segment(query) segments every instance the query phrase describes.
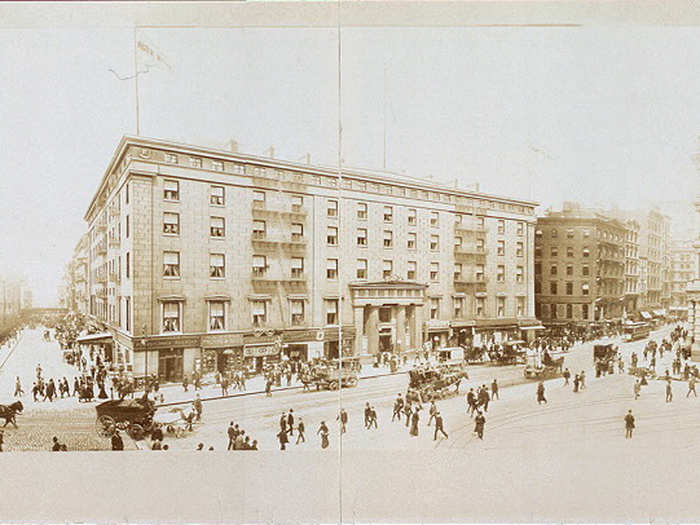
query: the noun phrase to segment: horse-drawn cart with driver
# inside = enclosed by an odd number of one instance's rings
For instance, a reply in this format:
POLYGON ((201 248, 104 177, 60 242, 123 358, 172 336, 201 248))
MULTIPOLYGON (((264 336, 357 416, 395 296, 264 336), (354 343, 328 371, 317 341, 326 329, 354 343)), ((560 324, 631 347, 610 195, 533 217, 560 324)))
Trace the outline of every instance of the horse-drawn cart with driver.
POLYGON ((113 436, 116 430, 124 430, 133 440, 141 440, 153 430, 153 417, 156 411, 155 403, 146 397, 129 400, 123 399, 106 401, 96 406, 97 417, 96 424, 97 435, 107 438, 113 436))

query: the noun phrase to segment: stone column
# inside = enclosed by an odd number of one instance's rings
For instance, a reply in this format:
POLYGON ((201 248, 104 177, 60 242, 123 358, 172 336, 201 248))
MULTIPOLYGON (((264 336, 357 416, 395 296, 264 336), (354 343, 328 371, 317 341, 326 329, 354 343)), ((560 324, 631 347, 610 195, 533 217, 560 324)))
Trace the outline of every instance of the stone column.
POLYGON ((362 346, 364 327, 364 306, 358 307, 353 307, 353 316, 355 332, 355 337, 354 341, 353 354, 356 356, 362 354, 362 346))
POLYGON ((378 353, 379 345, 379 334, 378 330, 379 316, 379 309, 375 306, 369 306, 369 317, 367 325, 368 350, 368 354, 375 355, 378 353))
POLYGON ((397 307, 396 322, 396 348, 397 352, 403 352, 407 349, 406 332, 406 306, 401 305, 397 307))
POLYGON ((423 341, 423 305, 415 305, 414 307, 413 324, 412 329, 414 344, 415 348, 418 349, 422 347, 423 341))

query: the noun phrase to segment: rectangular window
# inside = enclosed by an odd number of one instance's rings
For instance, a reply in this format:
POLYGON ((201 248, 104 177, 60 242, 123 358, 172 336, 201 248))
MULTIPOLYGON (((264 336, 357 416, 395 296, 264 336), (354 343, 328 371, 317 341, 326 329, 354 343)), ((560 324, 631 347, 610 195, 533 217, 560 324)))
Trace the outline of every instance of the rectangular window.
POLYGON ((434 211, 430 213, 430 226, 433 227, 437 227, 439 224, 439 212, 434 211))
POLYGON ((525 311, 525 298, 523 297, 517 297, 517 301, 516 306, 517 310, 516 315, 519 317, 523 316, 525 311))
POLYGON ((255 190, 254 192, 253 190, 253 207, 258 208, 264 208, 265 206, 266 199, 266 195, 264 191, 255 190))
POLYGON ((304 321, 304 300, 290 300, 291 324, 295 326, 303 325, 304 321))
POLYGON ((557 257, 558 255, 558 247, 556 246, 552 246, 550 249, 550 253, 551 257, 557 257))
POLYGON ((571 246, 567 247, 567 257, 574 257, 574 251, 573 247, 569 247, 571 246))
POLYGON ((164 183, 164 199, 168 200, 179 201, 179 181, 165 180, 164 183))
POLYGON ((180 277, 180 256, 179 252, 165 251, 163 254, 163 277, 180 277))
POLYGON ((505 297, 498 297, 497 300, 497 317, 501 318, 505 316, 505 297))
POLYGON ((190 163, 191 167, 200 168, 202 167, 202 159, 197 157, 190 157, 190 163))
POLYGON ((357 259, 356 278, 360 280, 367 280, 367 275, 368 263, 367 259, 357 259))
POLYGON ((461 248, 462 244, 462 237, 458 236, 456 236, 455 239, 455 248, 461 248))
POLYGON ((338 299, 325 299, 326 325, 334 325, 338 324, 338 299))
POLYGON ((550 281, 550 294, 552 295, 556 295, 557 293, 557 283, 556 281, 552 281, 551 283, 550 281))
POLYGON ((367 203, 366 203, 361 202, 357 204, 357 218, 360 220, 366 220, 368 215, 367 203))
POLYGON ((479 216, 478 218, 477 216, 477 225, 478 229, 483 230, 485 229, 485 219, 483 216, 479 216))
POLYGON ((497 282, 505 282, 505 266, 503 265, 498 265, 497 268, 497 282))
POLYGON ((209 272, 211 278, 225 278, 225 258, 224 254, 210 254, 210 268, 209 272))
POLYGON ((327 279, 338 279, 338 259, 330 258, 332 259, 327 259, 326 269, 326 273, 327 279))
POLYGON ((225 302, 219 301, 210 301, 209 304, 209 331, 224 330, 225 328, 225 302))
POLYGON ((297 195, 293 195, 292 198, 291 205, 292 211, 298 212, 302 210, 303 204, 303 196, 297 195))
POLYGON ((225 190, 223 186, 210 186, 210 204, 223 206, 225 201, 224 202, 225 194, 225 190))
POLYGON ((433 281, 438 281, 439 279, 439 263, 437 262, 431 262, 430 265, 430 280, 433 281))
POLYGON ((367 245, 367 229, 365 228, 358 228, 357 233, 357 245, 360 246, 366 247, 367 245))
POLYGON ((566 275, 569 276, 573 276, 573 265, 569 264, 567 265, 566 266, 566 275))
POLYGON ((304 232, 303 231, 303 224, 299 223, 292 223, 291 226, 291 237, 292 241, 302 241, 304 232))
POLYGON ((523 242, 517 242, 516 245, 516 256, 519 257, 523 257, 524 255, 524 247, 523 242))
POLYGON ((584 247, 583 252, 583 257, 588 258, 590 255, 590 250, 586 247, 584 247))
POLYGON ((566 309, 566 318, 569 319, 573 318, 573 308, 572 304, 567 304, 566 309))
POLYGON ((440 298, 435 297, 431 297, 433 298, 430 298, 430 319, 439 319, 440 302, 440 298))
POLYGON ((457 281, 461 280, 462 274, 462 264, 460 263, 455 263, 454 268, 454 280, 457 281))
POLYGON ((475 276, 477 281, 484 281, 484 268, 485 270, 484 264, 477 264, 475 268, 475 276))
POLYGON ((253 326, 257 327, 264 326, 267 320, 267 302, 263 300, 255 300, 251 302, 251 308, 252 320, 253 326))
POLYGON ((535 246, 534 256, 537 257, 542 257, 542 248, 539 246, 535 246))
POLYGON ((266 235, 266 225, 265 221, 261 220, 253 220, 252 239, 260 240, 265 239, 266 235))
POLYGON ((589 276, 590 271, 588 265, 583 265, 582 268, 582 275, 585 276, 589 276))
POLYGON ((125 204, 129 204, 129 189, 130 185, 128 182, 125 187, 125 204))
POLYGON ((571 282, 567 282, 566 285, 566 295, 573 295, 573 283, 571 282))
POLYGON ((327 244, 330 246, 337 246, 338 236, 338 229, 337 227, 329 226, 327 229, 327 244))
POLYGON ((558 274, 558 266, 556 265, 551 265, 550 271, 550 275, 555 276, 558 274))
POLYGON ((524 222, 519 221, 518 223, 517 221, 517 235, 519 236, 523 236, 524 234, 524 222))
POLYGON ((567 229, 566 234, 567 239, 573 239, 574 237, 574 230, 572 229, 567 229))
POLYGON ((534 285, 535 294, 541 294, 542 286, 540 281, 535 281, 535 287, 534 285))
POLYGON ((417 223, 417 210, 412 208, 408 209, 408 224, 411 225, 416 225, 417 223))
POLYGON ((328 200, 327 203, 327 216, 330 217, 337 217, 338 215, 338 202, 335 200, 328 200))
POLYGON ((417 262, 415 261, 408 261, 407 268, 407 280, 414 280, 416 279, 417 269, 417 262))
POLYGON ((163 215, 163 233, 176 235, 180 233, 179 214, 170 212, 165 212, 163 215))
POLYGON ((430 238, 430 250, 433 251, 438 251, 439 249, 439 235, 431 235, 430 238))
POLYGON ((476 312, 475 312, 477 317, 483 317, 485 313, 485 298, 481 297, 477 297, 475 302, 476 306, 476 312))
POLYGON ((582 295, 586 296, 589 295, 589 284, 587 283, 583 283, 581 287, 582 295))
POLYGON ((210 233, 211 237, 221 238, 225 236, 225 225, 224 218, 220 217, 210 217, 210 233))
POLYGON ((262 255, 253 255, 253 263, 252 270, 254 276, 260 277, 264 276, 268 268, 266 256, 262 255))
POLYGON ((176 332, 181 332, 180 313, 180 303, 176 301, 163 302, 163 312, 162 333, 176 332))
POLYGON ((589 305, 587 304, 583 304, 582 307, 582 315, 583 319, 588 319, 589 315, 588 316, 589 309, 589 305))
POLYGON ((481 238, 477 239, 476 240, 476 250, 479 252, 483 252, 485 248, 485 240, 481 238))
POLYGON ((214 171, 223 172, 224 170, 224 165, 223 161, 218 161, 214 160, 213 162, 212 160, 212 170, 214 171))
POLYGON ((415 250, 416 248, 416 235, 418 235, 414 232, 410 232, 408 233, 407 242, 407 248, 410 250, 415 250))
POLYGON ((521 283, 523 282, 524 274, 524 267, 522 266, 517 266, 516 269, 516 281, 517 283, 521 283))
POLYGON ((457 318, 461 318, 462 316, 463 311, 464 299, 463 297, 454 297, 453 300, 453 305, 454 317, 457 318))
POLYGON ((497 225, 497 232, 499 235, 503 235, 505 232, 505 222, 503 219, 499 219, 497 225))
POLYGON ((385 279, 390 278, 393 274, 393 261, 391 260, 383 260, 383 278, 385 279))
POLYGON ((384 206, 383 218, 384 222, 389 223, 393 222, 393 207, 391 206, 384 206))
POLYGON ((393 232, 390 230, 384 230, 383 244, 384 248, 391 248, 393 245, 393 232))
POLYGON ((501 240, 497 241, 497 255, 500 256, 504 256, 505 254, 505 241, 501 240))
POLYGON ((129 278, 130 276, 130 254, 128 251, 126 254, 125 266, 126 266, 125 270, 125 274, 126 278, 129 278))
POLYGON ((297 279, 302 278, 304 274, 304 257, 292 257, 291 262, 291 277, 297 279))

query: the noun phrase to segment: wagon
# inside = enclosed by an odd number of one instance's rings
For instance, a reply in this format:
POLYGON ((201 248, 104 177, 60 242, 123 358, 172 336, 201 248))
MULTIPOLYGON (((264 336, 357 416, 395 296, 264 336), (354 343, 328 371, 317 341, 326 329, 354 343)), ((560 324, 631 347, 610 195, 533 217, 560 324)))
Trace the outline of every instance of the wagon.
POLYGON ((315 371, 313 380, 318 390, 322 389, 337 390, 339 386, 346 387, 353 387, 357 385, 359 380, 357 371, 351 367, 343 367, 340 371, 337 366, 330 365, 318 367, 315 371))
POLYGON ((528 363, 524 369, 524 374, 525 378, 539 380, 556 378, 562 375, 564 360, 563 356, 556 359, 549 357, 549 354, 545 354, 545 357, 541 366, 537 366, 534 359, 534 356, 530 358, 528 363))
POLYGON ((405 396, 407 401, 422 403, 451 397, 458 394, 459 385, 462 379, 470 379, 466 369, 463 365, 453 364, 451 365, 443 365, 436 368, 425 369, 419 368, 409 371, 409 385, 405 396))
POLYGON ((146 434, 151 432, 153 425, 153 417, 156 411, 154 402, 144 398, 130 400, 112 400, 104 402, 96 406, 97 417, 96 424, 96 433, 102 437, 112 437, 117 430, 124 430, 133 440, 142 440, 146 434))

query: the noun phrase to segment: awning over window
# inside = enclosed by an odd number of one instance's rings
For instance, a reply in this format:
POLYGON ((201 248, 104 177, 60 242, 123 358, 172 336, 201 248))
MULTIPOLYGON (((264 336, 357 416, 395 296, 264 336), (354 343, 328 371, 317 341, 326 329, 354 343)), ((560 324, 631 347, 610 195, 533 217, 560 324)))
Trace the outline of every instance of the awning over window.
POLYGON ((666 315, 666 310, 664 309, 654 309, 653 312, 655 316, 662 317, 666 315))
POLYGON ((112 341, 112 335, 107 332, 100 333, 90 334, 78 337, 76 340, 79 343, 103 343, 112 341))
POLYGON ((648 312, 644 311, 641 311, 639 312, 642 317, 642 318, 647 319, 651 319, 652 317, 648 312))

